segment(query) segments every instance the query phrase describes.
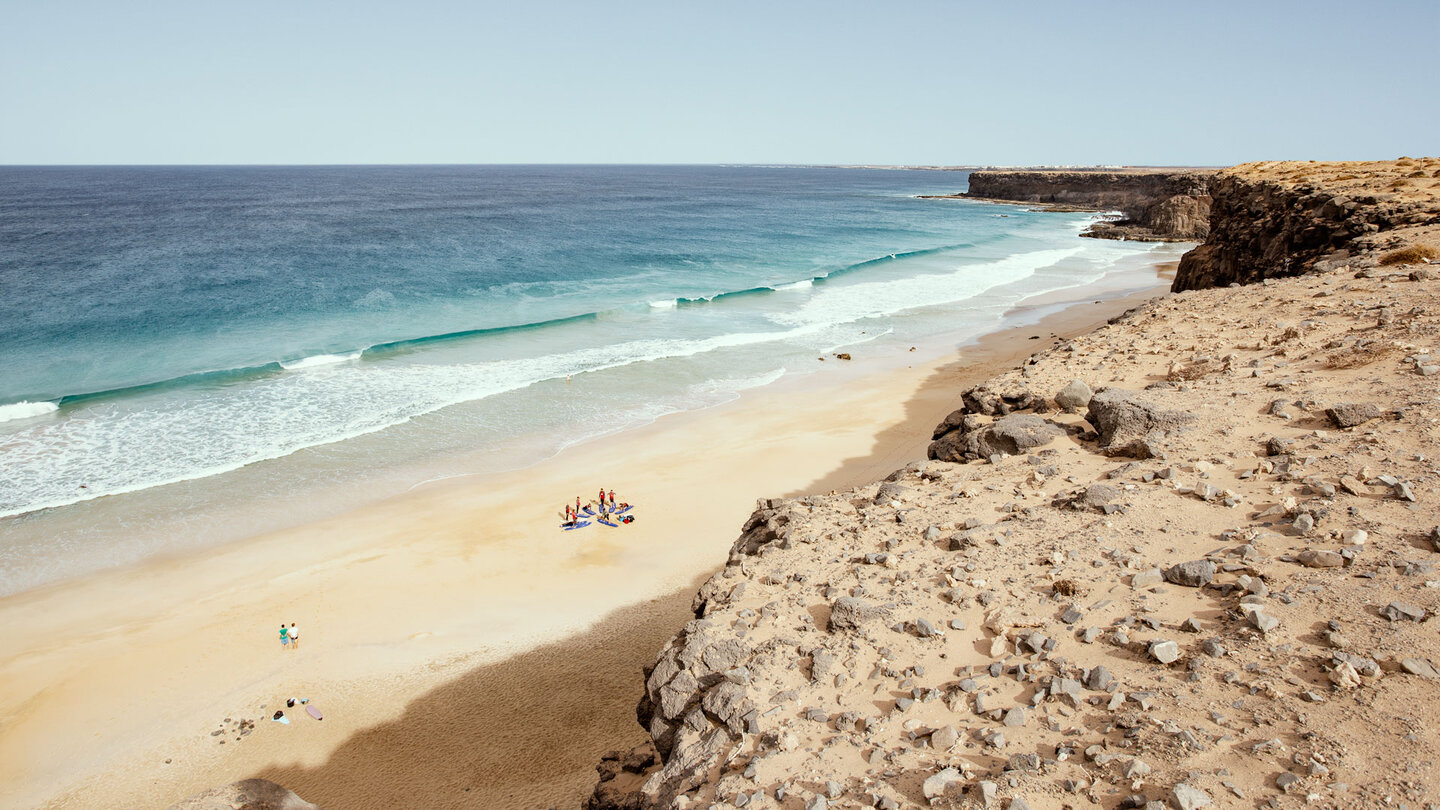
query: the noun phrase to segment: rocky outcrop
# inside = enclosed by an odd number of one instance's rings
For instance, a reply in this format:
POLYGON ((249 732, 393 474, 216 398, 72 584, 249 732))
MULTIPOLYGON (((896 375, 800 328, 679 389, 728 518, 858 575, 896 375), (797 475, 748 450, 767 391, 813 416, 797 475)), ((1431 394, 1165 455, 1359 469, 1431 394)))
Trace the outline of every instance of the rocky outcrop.
POLYGON ((248 779, 206 791, 171 805, 167 810, 320 810, 319 806, 305 801, 292 792, 272 782, 262 779, 248 779))
POLYGON ((1244 164, 1221 172, 1210 179, 1210 233, 1205 243, 1184 255, 1172 288, 1176 292, 1284 277, 1351 263, 1374 266, 1376 253, 1410 244, 1440 241, 1440 194, 1434 182, 1440 160, 1432 158, 1374 163, 1311 163, 1297 162, 1244 164))
POLYGON ((962 407, 952 412, 934 429, 927 455, 932 459, 957 462, 985 458, 998 454, 1014 454, 1023 446, 1028 448, 1046 443, 1061 432, 1052 426, 1046 428, 1042 421, 1032 415, 1023 420, 1003 422, 1006 416, 1020 410, 1049 411, 1051 403, 1042 397, 1038 398, 1024 386, 998 391, 986 385, 978 385, 962 393, 962 407))
POLYGON ((1206 170, 1132 170, 1119 171, 977 171, 971 173, 969 189, 965 196, 971 198, 1032 203, 1086 210, 1121 210, 1126 218, 1115 222, 1098 223, 1084 235, 1105 238, 1120 238, 1150 241, 1201 241, 1208 235, 1210 200, 1207 180, 1214 173, 1206 170))

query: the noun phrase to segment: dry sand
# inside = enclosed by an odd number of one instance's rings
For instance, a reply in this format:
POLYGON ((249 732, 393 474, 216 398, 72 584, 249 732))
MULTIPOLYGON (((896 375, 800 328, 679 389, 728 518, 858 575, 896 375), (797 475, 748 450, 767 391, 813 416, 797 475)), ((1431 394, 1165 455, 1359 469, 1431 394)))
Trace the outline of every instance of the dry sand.
POLYGON ((1077 304, 1035 325, 1002 332, 964 350, 961 364, 919 363, 911 368, 858 370, 756 392, 726 406, 664 418, 651 426, 577 447, 519 473, 444 482, 329 520, 195 554, 150 562, 0 600, 0 807, 160 807, 212 786, 252 776, 270 777, 325 807, 578 806, 591 787, 600 752, 639 741, 633 713, 638 670, 685 620, 696 582, 718 565, 758 497, 856 486, 921 457, 935 422, 955 407, 964 382, 982 379, 1053 342, 1029 337, 1081 334, 1161 287, 1143 295, 1077 304), (566 498, 591 498, 600 484, 639 506, 632 526, 560 532, 554 516, 566 498), (268 719, 291 696, 308 697, 326 713, 320 723, 291 708, 288 727, 268 719), (300 624, 301 648, 282 651, 277 631, 281 621, 300 624), (253 733, 239 733, 241 719, 255 721, 253 733))

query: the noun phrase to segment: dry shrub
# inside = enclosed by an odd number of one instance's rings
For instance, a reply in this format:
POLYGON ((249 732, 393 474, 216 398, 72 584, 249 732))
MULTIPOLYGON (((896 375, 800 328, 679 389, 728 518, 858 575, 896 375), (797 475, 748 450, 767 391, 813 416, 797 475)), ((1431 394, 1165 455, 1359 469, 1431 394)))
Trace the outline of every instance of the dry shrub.
POLYGON ((1333 178, 1335 182, 1353 180, 1357 178, 1357 175, 1351 174, 1342 174, 1333 178))
POLYGON ((1061 579, 1053 583, 1053 592, 1058 595, 1069 596, 1083 595, 1088 589, 1073 579, 1061 579))
POLYGON ((1419 244, 1393 250, 1385 253, 1379 258, 1378 263, 1382 266, 1387 266, 1401 264, 1416 264, 1425 260, 1432 261, 1440 258, 1440 251, 1429 245, 1419 244))
POLYGON ((1391 341, 1368 341, 1361 344, 1351 345, 1327 354, 1324 359, 1324 365, 1330 369, 1345 369, 1363 367, 1385 358, 1400 353, 1401 349, 1391 341))
POLYGON ((1423 170, 1417 170, 1405 176, 1411 178, 1423 178, 1427 176, 1423 170))
POLYGON ((1173 382, 1197 380, 1210 375, 1224 372, 1228 366, 1222 360, 1210 359, 1188 363, 1178 363, 1172 364, 1167 373, 1167 379, 1173 382))

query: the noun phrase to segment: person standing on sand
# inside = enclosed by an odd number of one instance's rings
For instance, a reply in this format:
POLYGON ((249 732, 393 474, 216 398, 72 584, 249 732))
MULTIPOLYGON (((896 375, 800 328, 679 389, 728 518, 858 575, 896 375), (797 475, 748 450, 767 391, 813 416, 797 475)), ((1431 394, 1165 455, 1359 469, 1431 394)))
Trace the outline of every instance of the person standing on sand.
POLYGON ((289 642, 289 629, 282 623, 279 633, 282 646, 282 648, 288 648, 289 642))
POLYGON ((615 495, 613 489, 608 491, 608 495, 609 503, 612 509, 615 505, 615 495))
POLYGON ((298 649, 298 629, 295 623, 292 622, 289 629, 289 636, 292 650, 298 649))

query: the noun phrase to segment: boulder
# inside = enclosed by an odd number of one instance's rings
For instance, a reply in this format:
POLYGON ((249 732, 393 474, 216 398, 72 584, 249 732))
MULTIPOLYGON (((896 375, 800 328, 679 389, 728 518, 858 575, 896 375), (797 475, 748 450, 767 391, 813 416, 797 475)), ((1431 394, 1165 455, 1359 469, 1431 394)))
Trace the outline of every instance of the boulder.
POLYGON ((830 631, 851 630, 859 629, 870 623, 888 619, 889 611, 885 608, 854 597, 842 597, 832 603, 828 626, 830 631))
POLYGON ((1130 583, 1133 589, 1137 589, 1145 588, 1160 584, 1164 580, 1164 576, 1162 572, 1159 568, 1152 568, 1132 575, 1130 583))
POLYGON ((939 752, 943 752, 947 751, 955 745, 959 740, 959 732, 952 726, 948 725, 932 732, 930 739, 931 748, 939 752))
POLYGON ((1326 413, 1334 424, 1340 428, 1347 428, 1359 425, 1380 417, 1381 413, 1378 407, 1371 403, 1341 403, 1327 409, 1326 413))
POLYGON ((892 501, 904 501, 913 496, 913 490, 894 482, 888 482, 880 485, 872 502, 878 505, 886 504, 892 501))
POLYGON ((962 462, 972 459, 987 458, 1000 454, 1015 455, 1046 444, 1065 433, 1062 428, 1033 414, 1011 414, 1000 417, 990 424, 953 430, 932 443, 926 452, 929 458, 943 461, 962 462))
POLYGON ((1107 508, 1122 498, 1123 492, 1119 488, 1104 484, 1090 484, 1070 502, 1071 507, 1080 510, 1104 512, 1108 513, 1113 510, 1107 508))
POLYGON ((967 438, 967 449, 983 459, 998 454, 1017 455, 1025 451, 1042 446, 1064 434, 1064 429, 1032 414, 1011 414, 977 430, 967 438))
POLYGON ((1164 572, 1165 579, 1175 584, 1190 587, 1202 587, 1212 581, 1216 572, 1216 565, 1210 561, 1202 559, 1181 563, 1171 567, 1164 572))
POLYGON ((1101 447, 1108 449, 1126 449, 1129 454, 1140 455, 1136 450, 1144 448, 1145 456, 1157 455, 1149 446, 1194 422, 1194 417, 1188 413, 1163 409, 1149 396, 1137 392, 1114 388, 1105 388, 1093 396, 1088 404, 1087 419, 1096 429, 1101 447))
POLYGON ((1301 552, 1296 558, 1301 565, 1313 568, 1335 568, 1344 566, 1344 558, 1338 553, 1333 551, 1312 549, 1301 552))
POLYGON ((1163 664, 1167 664, 1172 663, 1179 658, 1179 647, 1176 642, 1167 640, 1158 640, 1151 643, 1148 650, 1149 654, 1157 661, 1163 664))
POLYGON ((1427 612, 1421 607, 1398 601, 1392 601, 1380 610, 1381 615, 1393 621, 1409 620, 1418 622, 1423 621, 1427 612))
POLYGON ((1067 411, 1076 410, 1086 407, 1093 396, 1093 392, 1085 382, 1077 378, 1071 381, 1055 395, 1056 404, 1067 411))
POLYGON ((952 767, 948 767, 929 777, 923 782, 922 789, 925 798, 930 800, 949 795, 958 796, 964 784, 964 777, 958 770, 952 767))
POLYGON ((1206 792, 1185 783, 1181 783, 1172 787, 1171 798, 1176 807, 1180 810, 1193 810, 1212 805, 1212 799, 1206 792))

